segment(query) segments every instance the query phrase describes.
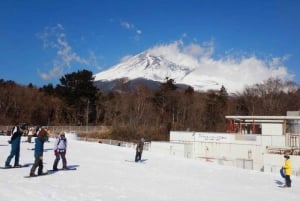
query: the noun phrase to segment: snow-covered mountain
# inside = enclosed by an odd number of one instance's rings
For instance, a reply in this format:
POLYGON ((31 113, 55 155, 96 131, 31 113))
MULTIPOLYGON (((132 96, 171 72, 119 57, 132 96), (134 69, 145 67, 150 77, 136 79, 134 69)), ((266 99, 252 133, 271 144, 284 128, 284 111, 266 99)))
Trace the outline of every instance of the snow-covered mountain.
POLYGON ((191 66, 187 66, 179 65, 167 59, 163 56, 159 56, 152 54, 148 51, 146 51, 127 59, 127 60, 112 67, 106 70, 95 75, 95 81, 99 87, 100 86, 108 88, 113 89, 119 80, 122 79, 122 81, 141 82, 147 85, 155 86, 162 82, 165 82, 167 77, 174 80, 176 84, 192 86, 196 90, 220 89, 221 85, 218 81, 207 77, 203 75, 195 68, 191 66))

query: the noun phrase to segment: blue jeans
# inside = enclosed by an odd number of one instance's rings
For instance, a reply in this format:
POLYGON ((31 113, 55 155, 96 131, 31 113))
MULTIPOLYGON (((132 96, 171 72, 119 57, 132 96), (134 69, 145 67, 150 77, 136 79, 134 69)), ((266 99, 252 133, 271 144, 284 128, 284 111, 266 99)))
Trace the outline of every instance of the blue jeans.
POLYGON ((11 151, 9 155, 6 160, 5 164, 6 166, 10 165, 10 163, 13 157, 15 157, 15 161, 14 166, 20 165, 19 164, 20 149, 20 145, 12 144, 11 147, 11 151))

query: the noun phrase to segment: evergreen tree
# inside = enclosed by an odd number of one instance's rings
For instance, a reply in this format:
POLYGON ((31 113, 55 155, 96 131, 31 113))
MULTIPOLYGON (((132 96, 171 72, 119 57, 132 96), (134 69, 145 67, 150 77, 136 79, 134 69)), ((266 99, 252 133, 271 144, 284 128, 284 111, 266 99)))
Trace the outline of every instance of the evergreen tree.
POLYGON ((98 96, 98 92, 99 92, 97 88, 94 84, 94 78, 92 72, 85 70, 74 72, 70 74, 67 74, 60 78, 60 83, 62 84, 57 85, 56 90, 57 94, 63 99, 65 103, 68 107, 68 112, 72 114, 71 120, 79 124, 86 124, 89 118, 90 111, 95 108, 95 102, 98 96))

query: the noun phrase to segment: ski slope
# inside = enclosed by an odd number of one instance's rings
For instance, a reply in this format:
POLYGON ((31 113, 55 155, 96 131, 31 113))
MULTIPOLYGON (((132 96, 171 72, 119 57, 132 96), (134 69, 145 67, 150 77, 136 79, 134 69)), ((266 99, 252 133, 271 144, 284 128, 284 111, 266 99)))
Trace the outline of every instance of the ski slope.
MULTIPOLYGON (((145 151, 142 158, 146 160, 142 163, 133 162, 135 152, 134 148, 128 148, 83 141, 69 140, 69 148, 67 152, 68 165, 78 168, 74 171, 59 171, 50 175, 32 178, 23 178, 30 173, 30 166, 17 169, 0 169, 0 200, 7 201, 100 201, 197 201, 281 201, 285 200, 292 201, 299 201, 300 191, 300 182, 299 177, 292 176, 292 188, 280 188, 284 181, 279 174, 265 173, 241 169, 188 159, 182 159, 171 156, 164 156, 145 151)), ((34 160, 32 148, 34 144, 25 142, 26 138, 23 138, 21 145, 20 164, 32 164, 34 160)), ((51 169, 54 160, 53 147, 54 139, 50 139, 49 143, 45 143, 44 162, 44 170, 51 169)), ((5 160, 10 151, 10 145, 6 142, 9 138, 5 136, 0 136, 0 166, 4 165, 5 160)), ((62 167, 60 162, 58 167, 62 167)))

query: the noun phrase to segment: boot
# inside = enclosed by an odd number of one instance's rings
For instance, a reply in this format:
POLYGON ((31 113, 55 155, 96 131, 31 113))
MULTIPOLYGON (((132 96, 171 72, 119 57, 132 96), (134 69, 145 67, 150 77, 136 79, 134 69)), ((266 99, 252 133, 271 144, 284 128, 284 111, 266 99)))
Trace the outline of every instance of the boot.
POLYGON ((8 164, 5 164, 5 168, 12 168, 12 165, 8 164))
POLYGON ((31 172, 29 176, 32 177, 38 176, 36 174, 31 172))

